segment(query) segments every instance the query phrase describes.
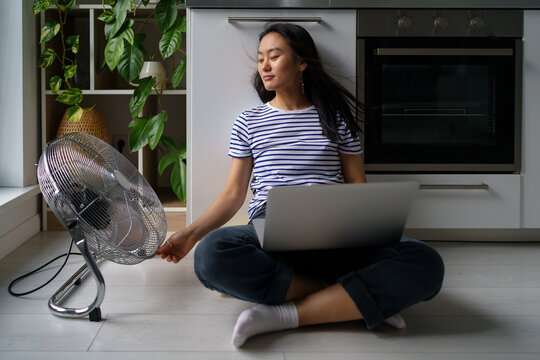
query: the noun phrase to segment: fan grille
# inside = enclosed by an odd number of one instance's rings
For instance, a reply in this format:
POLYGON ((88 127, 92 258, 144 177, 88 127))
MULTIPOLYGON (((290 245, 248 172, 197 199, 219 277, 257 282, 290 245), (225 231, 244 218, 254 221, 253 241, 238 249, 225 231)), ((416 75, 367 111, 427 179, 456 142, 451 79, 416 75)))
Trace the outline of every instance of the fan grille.
POLYGON ((65 226, 74 220, 78 221, 84 233, 88 244, 94 255, 121 264, 135 264, 154 256, 159 247, 165 239, 167 226, 165 214, 160 201, 154 191, 146 180, 128 160, 110 145, 95 137, 84 133, 70 133, 47 144, 38 164, 38 178, 41 190, 47 203, 58 218, 65 226))

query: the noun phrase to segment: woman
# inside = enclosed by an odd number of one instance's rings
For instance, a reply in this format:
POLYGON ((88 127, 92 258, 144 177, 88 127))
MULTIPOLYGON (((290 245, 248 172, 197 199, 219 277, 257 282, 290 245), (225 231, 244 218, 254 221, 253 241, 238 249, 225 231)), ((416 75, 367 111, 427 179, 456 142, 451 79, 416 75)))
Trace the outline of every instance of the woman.
POLYGON ((200 239, 195 255, 195 273, 205 286, 237 298, 257 303, 255 307, 245 311, 239 316, 233 332, 232 343, 238 348, 250 337, 257 334, 315 324, 364 319, 369 330, 383 322, 399 328, 406 326, 398 312, 415 303, 432 298, 441 288, 444 268, 441 258, 431 247, 416 240, 404 238, 397 244, 380 248, 268 253, 262 251, 253 224, 220 228, 239 210, 245 199, 252 171, 254 175, 251 186, 254 195, 249 208, 250 219, 264 217, 267 189, 276 186, 366 182, 358 137, 359 129, 351 108, 358 104, 353 96, 324 72, 314 42, 305 29, 293 24, 272 24, 259 37, 258 66, 253 82, 264 104, 243 112, 235 121, 232 132, 229 153, 232 159, 230 174, 225 188, 201 217, 184 230, 177 232, 157 251, 161 258, 174 263, 180 261, 200 239))

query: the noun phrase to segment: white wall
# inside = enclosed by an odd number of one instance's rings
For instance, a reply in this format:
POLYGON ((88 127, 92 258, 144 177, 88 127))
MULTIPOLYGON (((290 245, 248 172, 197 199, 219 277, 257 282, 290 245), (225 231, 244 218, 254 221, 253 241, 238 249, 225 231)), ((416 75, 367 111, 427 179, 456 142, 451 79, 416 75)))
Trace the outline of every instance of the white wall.
POLYGON ((540 228, 540 132, 540 16, 540 10, 530 10, 524 12, 524 36, 523 77, 523 93, 522 152, 522 179, 523 183, 522 210, 522 228, 540 228))
POLYGON ((0 0, 0 82, 0 194, 12 191, 14 187, 22 193, 13 205, 0 201, 0 258, 5 256, 35 234, 40 231, 40 196, 31 185, 37 184, 36 165, 41 148, 40 135, 40 117, 39 69, 37 65, 39 50, 37 35, 39 18, 32 14, 32 0, 0 0))
MULTIPOLYGON (((255 57, 258 45, 258 35, 264 28, 265 22, 229 23, 227 17, 322 17, 322 23, 308 22, 301 24, 312 36, 323 59, 334 65, 326 69, 343 82, 341 83, 355 94, 356 56, 356 10, 307 10, 275 9, 269 10, 223 9, 188 9, 188 62, 187 66, 188 110, 188 190, 188 200, 187 223, 189 224, 201 215, 223 189, 227 180, 231 159, 227 155, 230 135, 234 120, 242 111, 258 105, 260 101, 250 82, 251 75, 256 71, 255 57)), ((248 221, 246 200, 243 207, 228 224, 244 224, 248 221)))
POLYGON ((2 84, 0 88, 0 186, 21 187, 37 183, 35 164, 37 161, 39 149, 39 90, 38 86, 39 72, 37 65, 38 52, 36 42, 36 23, 37 17, 32 14, 32 1, 28 0, 22 1, 0 0, 0 35, 0 77, 2 84))

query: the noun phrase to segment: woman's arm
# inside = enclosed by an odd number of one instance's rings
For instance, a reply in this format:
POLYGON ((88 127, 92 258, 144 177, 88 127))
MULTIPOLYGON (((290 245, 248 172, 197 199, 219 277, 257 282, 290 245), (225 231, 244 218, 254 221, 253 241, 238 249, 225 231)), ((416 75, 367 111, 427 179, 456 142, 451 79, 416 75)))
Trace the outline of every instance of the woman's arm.
POLYGON ((224 189, 218 196, 204 213, 186 229, 193 238, 198 241, 208 233, 224 224, 233 217, 243 204, 248 190, 253 164, 253 160, 250 156, 249 158, 232 158, 231 166, 227 183, 224 189))
POLYGON ((188 254, 198 241, 203 238, 206 234, 224 224, 237 212, 244 202, 252 170, 252 157, 248 158, 233 158, 228 181, 225 188, 202 215, 188 227, 175 232, 157 251, 157 255, 169 262, 177 263, 188 254))
POLYGON ((351 154, 339 153, 342 168, 342 172, 344 177, 345 183, 363 183, 367 182, 364 170, 362 154, 351 154))

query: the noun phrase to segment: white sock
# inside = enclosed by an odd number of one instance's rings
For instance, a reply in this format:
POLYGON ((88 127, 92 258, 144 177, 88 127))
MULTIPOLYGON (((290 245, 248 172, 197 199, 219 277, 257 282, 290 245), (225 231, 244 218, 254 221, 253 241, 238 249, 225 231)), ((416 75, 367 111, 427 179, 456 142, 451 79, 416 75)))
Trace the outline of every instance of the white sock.
POLYGON ((402 329, 406 327, 406 324, 404 320, 400 314, 399 313, 395 315, 388 318, 384 320, 384 324, 385 323, 389 325, 398 329, 402 329))
POLYGON ((272 306, 259 304, 252 308, 242 312, 238 318, 233 331, 232 344, 236 347, 242 346, 247 339, 255 335, 270 332, 294 328, 298 328, 298 315, 296 307, 293 301, 282 305, 272 306))

